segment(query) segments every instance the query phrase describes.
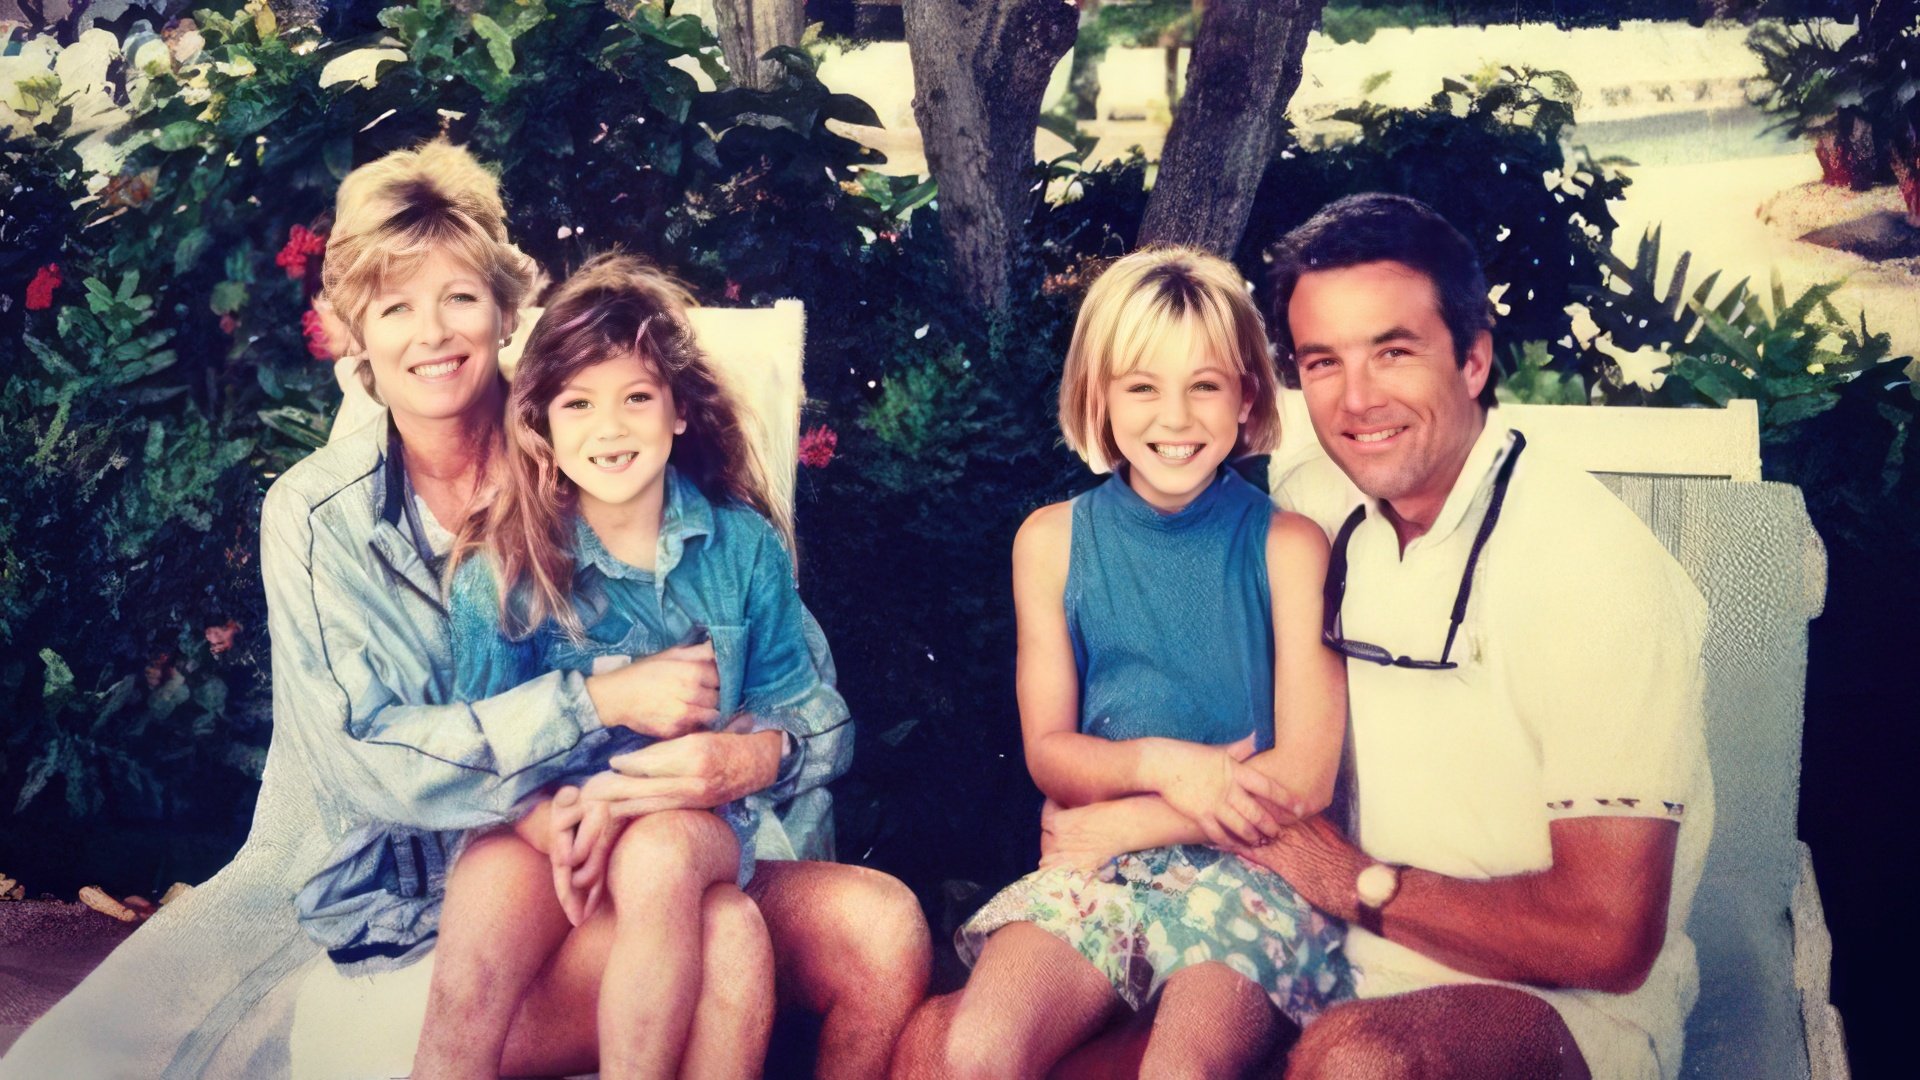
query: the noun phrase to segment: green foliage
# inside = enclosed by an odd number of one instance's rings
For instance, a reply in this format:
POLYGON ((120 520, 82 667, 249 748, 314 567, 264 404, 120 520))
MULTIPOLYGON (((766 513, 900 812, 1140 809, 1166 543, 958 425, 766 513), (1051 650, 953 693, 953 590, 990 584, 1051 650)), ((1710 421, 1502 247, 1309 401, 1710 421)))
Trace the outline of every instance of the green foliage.
POLYGON ((1447 78, 1424 106, 1402 109, 1367 102, 1334 114, 1351 127, 1352 135, 1318 145, 1283 141, 1264 176, 1236 261, 1253 281, 1264 276, 1263 254, 1272 243, 1329 201, 1357 192, 1382 191, 1413 196, 1433 206, 1475 244, 1491 286, 1508 285, 1502 300, 1509 309, 1495 324, 1496 353, 1504 355, 1530 341, 1545 343, 1553 359, 1546 370, 1569 373, 1579 366, 1564 310, 1579 288, 1598 285, 1615 223, 1609 202, 1623 197, 1630 183, 1620 159, 1595 160, 1580 147, 1570 153, 1561 144, 1572 122, 1579 90, 1564 73, 1499 67, 1465 80, 1447 78))
POLYGON ((1863 316, 1850 324, 1830 302, 1840 283, 1817 284, 1791 298, 1776 275, 1765 295, 1739 281, 1714 300, 1717 272, 1688 289, 1689 252, 1677 255, 1664 288, 1660 285, 1660 234, 1656 228, 1642 238, 1632 264, 1607 254, 1608 284, 1583 291, 1597 334, 1583 346, 1578 370, 1595 401, 1621 404, 1720 407, 1735 399, 1752 399, 1759 407, 1765 475, 1801 486, 1816 525, 1828 543, 1869 550, 1910 550, 1920 522, 1920 468, 1911 468, 1905 449, 1920 413, 1910 374, 1912 357, 1893 357, 1889 335, 1870 331, 1863 316), (1663 380, 1654 390, 1627 381, 1607 347, 1630 351, 1654 349, 1667 354, 1663 380))
POLYGON ((1802 24, 1760 23, 1750 31, 1746 44, 1761 62, 1762 74, 1749 80, 1746 87, 1750 101, 1765 112, 1777 118, 1772 130, 1780 130, 1792 137, 1803 137, 1833 124, 1842 108, 1859 108, 1868 65, 1854 38, 1837 44, 1821 26, 1812 23, 1802 24))
POLYGON ((1553 357, 1546 343, 1538 340, 1524 342, 1508 350, 1508 363, 1503 368, 1497 391, 1500 400, 1532 404, 1582 405, 1589 403, 1587 392, 1578 373, 1553 369, 1553 357))

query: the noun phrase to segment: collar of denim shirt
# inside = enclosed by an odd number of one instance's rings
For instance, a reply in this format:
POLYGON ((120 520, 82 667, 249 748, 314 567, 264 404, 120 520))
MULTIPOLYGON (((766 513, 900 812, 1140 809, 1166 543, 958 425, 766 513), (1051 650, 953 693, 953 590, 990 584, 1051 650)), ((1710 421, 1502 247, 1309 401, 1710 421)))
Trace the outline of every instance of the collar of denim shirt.
POLYGON ((581 570, 590 568, 607 578, 652 582, 657 590, 664 590, 664 580, 683 560, 688 542, 696 537, 712 536, 714 519, 711 505, 695 484, 669 465, 666 471, 667 489, 655 560, 655 569, 651 572, 634 567, 612 556, 582 516, 575 514, 576 558, 581 570))

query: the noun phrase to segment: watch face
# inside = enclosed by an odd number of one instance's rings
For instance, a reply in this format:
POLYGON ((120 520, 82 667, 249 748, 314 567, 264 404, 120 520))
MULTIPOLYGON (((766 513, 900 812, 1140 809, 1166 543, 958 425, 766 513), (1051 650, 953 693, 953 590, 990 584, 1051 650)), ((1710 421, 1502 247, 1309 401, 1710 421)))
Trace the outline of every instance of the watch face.
POLYGON ((1371 908, 1379 908, 1392 899, 1398 888, 1398 875, 1394 868, 1377 863, 1364 868, 1356 878, 1355 886, 1357 897, 1362 904, 1371 908))

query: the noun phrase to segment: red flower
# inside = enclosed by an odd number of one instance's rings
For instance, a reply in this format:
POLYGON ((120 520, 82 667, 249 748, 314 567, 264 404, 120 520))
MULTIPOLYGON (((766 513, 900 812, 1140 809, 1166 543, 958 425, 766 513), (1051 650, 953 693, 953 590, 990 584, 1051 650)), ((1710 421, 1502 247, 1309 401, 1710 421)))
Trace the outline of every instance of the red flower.
POLYGON ((231 313, 222 315, 219 321, 219 325, 222 332, 231 335, 237 330, 237 321, 231 313))
POLYGON ((730 279, 726 282, 724 293, 725 299, 732 301, 738 301, 741 297, 741 285, 737 282, 730 279))
POLYGON ((837 448, 837 433, 828 427, 821 425, 813 428, 802 435, 799 441, 798 458, 801 463, 812 468, 823 468, 830 464, 837 448))
POLYGON ((52 306, 53 293, 63 282, 59 266, 55 264, 47 264, 39 269, 27 288, 25 302, 27 310, 44 310, 52 306))
POLYGON ((322 318, 318 312, 310 308, 302 313, 301 325, 310 355, 316 360, 325 361, 334 359, 328 344, 327 334, 322 318))
POLYGON ((205 627, 204 634, 213 655, 220 655, 232 649, 236 637, 242 628, 236 621, 228 620, 223 625, 205 627))
POLYGON ((286 270, 288 277, 298 279, 306 276, 309 257, 323 255, 326 243, 326 235, 312 231, 302 225, 296 224, 291 227, 287 243, 275 257, 276 264, 286 270))

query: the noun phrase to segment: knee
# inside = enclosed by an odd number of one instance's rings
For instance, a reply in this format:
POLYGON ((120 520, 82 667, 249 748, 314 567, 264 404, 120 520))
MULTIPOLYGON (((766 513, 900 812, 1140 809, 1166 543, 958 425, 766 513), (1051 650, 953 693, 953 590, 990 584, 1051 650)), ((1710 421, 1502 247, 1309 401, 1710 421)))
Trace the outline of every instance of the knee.
POLYGON ((1289 1056, 1285 1075, 1288 1080, 1328 1080, 1362 1077, 1386 1080, 1410 1080, 1421 1075, 1417 1048, 1408 1045, 1394 1030, 1376 1020, 1372 1011, 1363 1002, 1333 1008, 1305 1028, 1289 1056))
POLYGON ((757 905, 738 888, 731 885, 713 885, 706 890, 702 904, 705 947, 708 953, 726 958, 726 966, 742 969, 764 969, 771 972, 772 955, 766 923, 757 905))
POLYGON ((931 966, 931 934, 916 897, 905 884, 887 874, 860 867, 849 867, 854 872, 842 894, 839 914, 845 928, 844 953, 854 977, 869 987, 883 986, 912 990, 915 1001, 924 993, 931 966))
POLYGON ((1022 1042, 985 1009, 969 1008, 964 991, 953 1012, 952 1021, 938 1050, 940 1067, 939 1075, 957 1080, 1001 1080, 1032 1075, 1034 1070, 1022 1042))
POLYGON ((715 816, 703 811, 666 811, 650 814, 628 823, 614 844, 608 867, 608 884, 616 899, 622 896, 654 895, 679 889, 704 888, 712 876, 708 857, 718 846, 726 846, 738 857, 729 828, 715 816))

